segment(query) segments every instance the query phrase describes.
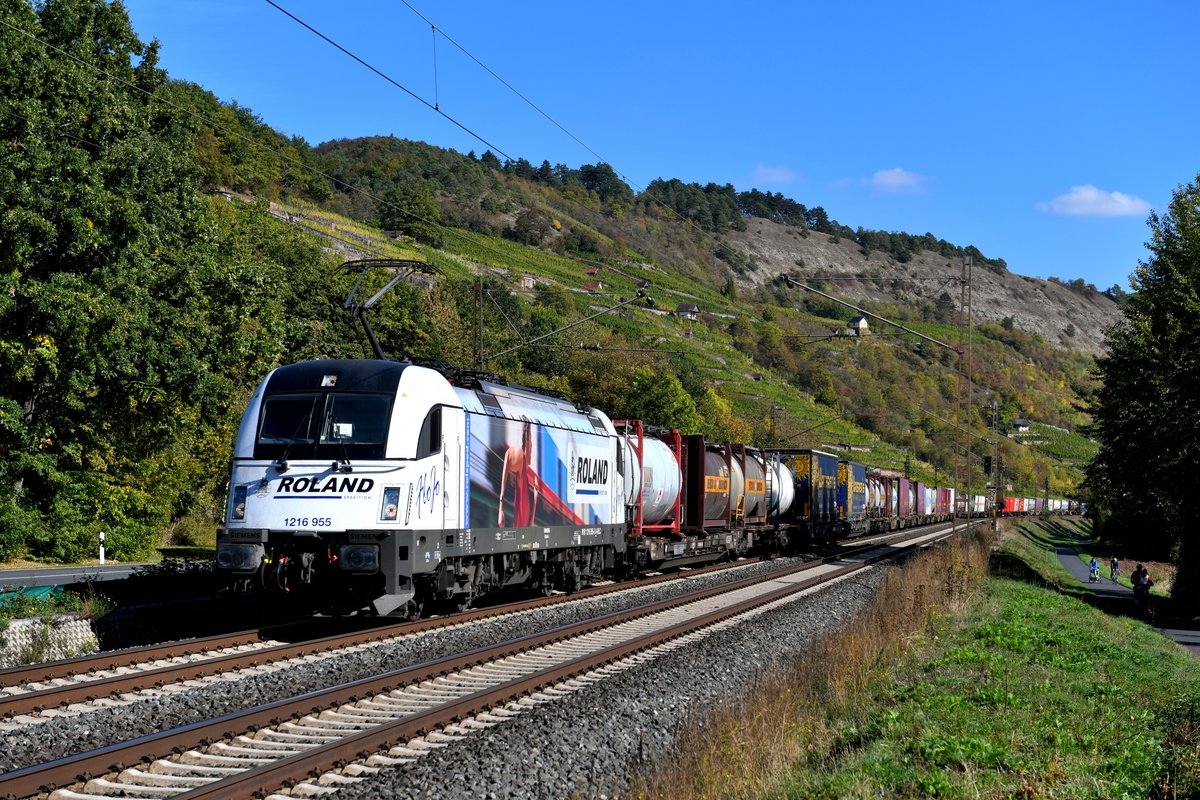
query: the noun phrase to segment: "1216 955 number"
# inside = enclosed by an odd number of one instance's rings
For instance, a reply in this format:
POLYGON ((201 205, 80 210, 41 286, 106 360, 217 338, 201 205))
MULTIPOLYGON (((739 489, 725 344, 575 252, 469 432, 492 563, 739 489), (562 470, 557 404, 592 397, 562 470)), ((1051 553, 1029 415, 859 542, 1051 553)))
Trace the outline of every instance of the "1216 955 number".
POLYGON ((328 517, 288 517, 283 520, 283 527, 315 528, 328 527, 332 526, 332 519, 328 517))

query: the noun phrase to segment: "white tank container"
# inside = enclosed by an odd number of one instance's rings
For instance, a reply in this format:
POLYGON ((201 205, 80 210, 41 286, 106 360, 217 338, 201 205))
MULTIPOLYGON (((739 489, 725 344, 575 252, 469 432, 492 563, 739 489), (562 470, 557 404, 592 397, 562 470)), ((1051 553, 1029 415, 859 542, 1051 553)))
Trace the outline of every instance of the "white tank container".
POLYGON ((776 515, 783 517, 789 510, 795 499, 795 476, 792 470, 784 463, 777 461, 771 466, 772 472, 772 478, 768 501, 768 511, 771 518, 776 515))
POLYGON ((642 471, 639 467, 636 455, 631 444, 627 438, 621 438, 619 446, 623 449, 622 455, 624 462, 624 479, 623 490, 624 504, 628 506, 636 504, 638 497, 641 493, 642 485, 642 471))
POLYGON ((648 438, 644 440, 643 460, 641 466, 641 490, 643 509, 643 524, 658 524, 668 518, 680 495, 681 475, 679 464, 670 447, 659 439, 648 438))

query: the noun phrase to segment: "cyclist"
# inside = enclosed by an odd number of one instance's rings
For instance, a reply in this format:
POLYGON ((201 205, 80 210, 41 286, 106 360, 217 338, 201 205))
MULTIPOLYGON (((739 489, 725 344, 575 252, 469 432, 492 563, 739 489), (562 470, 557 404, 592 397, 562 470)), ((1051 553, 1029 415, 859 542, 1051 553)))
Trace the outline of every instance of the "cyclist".
POLYGON ((1099 563, 1095 557, 1093 556, 1090 561, 1089 566, 1089 582, 1097 582, 1100 580, 1099 575, 1099 563))
POLYGON ((1112 556, 1110 563, 1110 578, 1115 584, 1118 580, 1120 572, 1120 565, 1119 560, 1116 556, 1112 556))

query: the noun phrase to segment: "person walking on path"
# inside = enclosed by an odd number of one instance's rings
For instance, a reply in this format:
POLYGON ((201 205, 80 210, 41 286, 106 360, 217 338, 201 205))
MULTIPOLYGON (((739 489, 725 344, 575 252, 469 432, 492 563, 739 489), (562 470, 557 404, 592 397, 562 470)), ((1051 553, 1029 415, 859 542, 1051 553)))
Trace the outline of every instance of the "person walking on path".
POLYGON ((1149 598, 1149 591, 1154 583, 1148 572, 1140 562, 1130 577, 1134 592, 1135 602, 1142 606, 1149 598))

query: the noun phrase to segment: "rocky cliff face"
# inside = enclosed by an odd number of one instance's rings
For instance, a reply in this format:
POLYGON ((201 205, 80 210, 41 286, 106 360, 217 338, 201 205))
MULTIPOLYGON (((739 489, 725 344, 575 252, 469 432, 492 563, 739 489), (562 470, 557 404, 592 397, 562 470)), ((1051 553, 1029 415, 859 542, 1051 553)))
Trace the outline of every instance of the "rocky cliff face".
MULTIPOLYGON (((950 294, 957 309, 960 295, 961 260, 923 251, 907 263, 900 263, 886 253, 874 252, 865 257, 855 242, 812 232, 803 237, 798 229, 752 217, 745 231, 726 234, 724 240, 757 261, 757 268, 734 278, 740 289, 760 285, 787 271, 799 277, 825 276, 828 293, 856 304, 862 301, 901 302, 915 305, 934 304, 943 292, 950 294)), ((1106 296, 1097 292, 1078 293, 1056 283, 1010 273, 999 274, 975 265, 972 290, 975 321, 1000 321, 1011 316, 1015 327, 1043 335, 1051 343, 1097 355, 1104 353, 1104 331, 1121 317, 1118 306, 1106 296)))

